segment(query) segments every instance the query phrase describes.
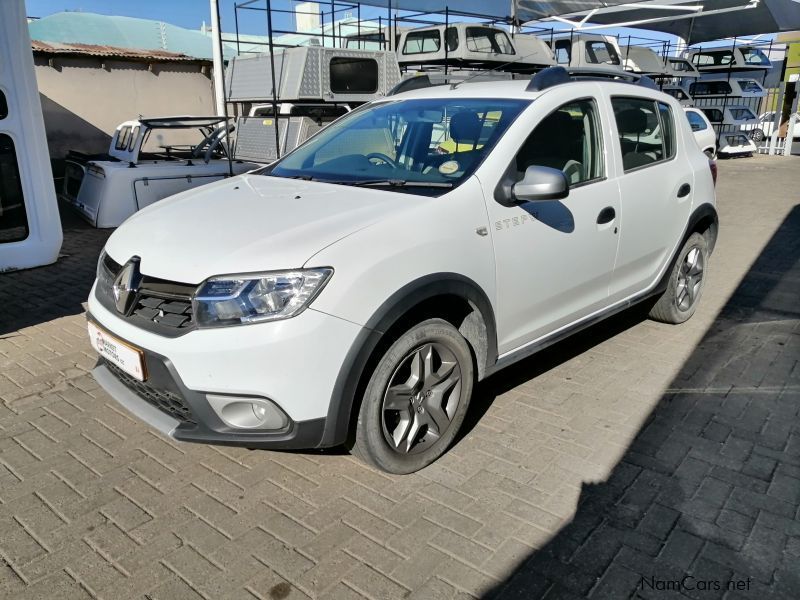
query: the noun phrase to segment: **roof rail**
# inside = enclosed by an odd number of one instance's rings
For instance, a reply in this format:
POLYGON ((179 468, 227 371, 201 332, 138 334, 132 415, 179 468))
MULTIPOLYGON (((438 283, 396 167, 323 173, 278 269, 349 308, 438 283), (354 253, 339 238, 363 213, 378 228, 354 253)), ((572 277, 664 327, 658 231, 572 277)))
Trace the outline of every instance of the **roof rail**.
POLYGON ((568 69, 560 66, 555 66, 541 70, 532 77, 525 91, 541 91, 548 88, 570 82, 576 79, 586 78, 591 79, 606 78, 658 90, 659 88, 653 80, 646 76, 636 74, 614 69, 587 67, 573 67, 568 69))

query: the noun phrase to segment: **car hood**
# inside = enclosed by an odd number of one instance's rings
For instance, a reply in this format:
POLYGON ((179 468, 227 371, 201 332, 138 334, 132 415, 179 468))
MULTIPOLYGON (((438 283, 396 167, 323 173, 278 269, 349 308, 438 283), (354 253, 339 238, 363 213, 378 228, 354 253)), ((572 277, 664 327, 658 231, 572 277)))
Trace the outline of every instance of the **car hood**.
POLYGON ((169 280, 195 284, 215 275, 299 268, 314 254, 344 237, 396 212, 412 209, 431 199, 421 196, 380 190, 256 175, 243 175, 184 192, 156 203, 133 215, 115 231, 106 244, 106 251, 116 262, 123 263, 133 256, 139 256, 141 272, 147 275, 169 280))

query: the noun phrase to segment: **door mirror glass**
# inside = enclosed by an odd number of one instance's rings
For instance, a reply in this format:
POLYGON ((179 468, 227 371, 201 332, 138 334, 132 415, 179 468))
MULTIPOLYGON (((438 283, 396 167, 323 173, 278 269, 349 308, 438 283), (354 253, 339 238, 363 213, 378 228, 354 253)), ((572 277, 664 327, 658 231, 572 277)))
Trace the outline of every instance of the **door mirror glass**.
POLYGON ((569 184, 563 170, 547 167, 534 165, 528 167, 522 180, 512 186, 512 198, 517 202, 524 202, 554 200, 565 198, 569 193, 569 184))

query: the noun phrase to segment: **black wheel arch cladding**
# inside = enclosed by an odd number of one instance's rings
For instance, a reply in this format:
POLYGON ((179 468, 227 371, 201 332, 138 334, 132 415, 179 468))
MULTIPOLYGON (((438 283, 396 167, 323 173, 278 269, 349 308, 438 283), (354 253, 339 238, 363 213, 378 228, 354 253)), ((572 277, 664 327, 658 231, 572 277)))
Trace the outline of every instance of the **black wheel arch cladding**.
POLYGON ((478 284, 465 276, 455 273, 434 273, 419 278, 407 284, 394 293, 378 308, 359 333, 344 359, 332 392, 321 447, 332 446, 344 443, 351 432, 351 425, 360 386, 367 368, 374 357, 375 352, 384 341, 386 334, 408 314, 417 307, 441 297, 454 296, 468 303, 471 309, 460 324, 455 324, 475 353, 479 380, 497 358, 497 337, 494 311, 488 297, 478 284))

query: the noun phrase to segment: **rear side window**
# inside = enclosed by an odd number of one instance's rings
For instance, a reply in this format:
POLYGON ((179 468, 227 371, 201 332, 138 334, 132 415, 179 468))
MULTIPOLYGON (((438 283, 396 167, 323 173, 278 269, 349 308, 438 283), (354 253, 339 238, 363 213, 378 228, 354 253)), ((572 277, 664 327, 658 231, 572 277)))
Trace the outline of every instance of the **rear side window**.
POLYGON ((0 89, 0 120, 5 119, 8 115, 8 107, 6 99, 4 94, 0 89))
POLYGON ((116 150, 126 151, 128 146, 129 139, 130 139, 131 130, 131 126, 126 126, 121 129, 118 134, 115 146, 116 150))
POLYGON ((670 107, 666 104, 643 98, 615 97, 612 101, 619 138, 623 162, 624 171, 648 166, 671 159, 675 154, 676 145, 674 121, 670 107))
POLYGON ((737 120, 750 119, 755 119, 756 117, 754 113, 747 108, 731 108, 730 111, 732 117, 737 120))
POLYGON ((703 108, 701 109, 711 123, 721 123, 723 120, 723 115, 721 109, 709 108, 703 108))
POLYGON ((439 51, 441 46, 441 42, 439 30, 426 30, 424 31, 408 32, 403 48, 403 54, 435 53, 439 51))
POLYGON ((730 85, 727 81, 700 81, 690 84, 690 94, 693 96, 728 95, 732 93, 732 89, 730 85))
POLYGON ((128 146, 128 150, 132 152, 140 131, 140 127, 136 126, 132 131, 129 141, 128 146))
POLYGON ((559 40, 555 42, 554 53, 558 64, 569 64, 571 60, 571 44, 569 40, 559 40))
POLYGON ((698 52, 692 56, 692 62, 697 66, 727 66, 734 60, 733 53, 729 50, 725 50, 719 51, 698 52))
POLYGON ((708 127, 705 120, 697 113, 693 111, 686 111, 687 120, 688 120, 693 131, 701 131, 707 129, 708 127))
POLYGON ((586 61, 593 64, 605 64, 620 65, 620 59, 615 49, 610 43, 603 41, 588 41, 585 45, 586 61))
POLYGON ((330 64, 330 81, 331 91, 335 93, 375 93, 378 88, 378 65, 376 60, 369 58, 333 57, 330 64))
POLYGON ((515 54, 514 49, 507 35, 504 31, 488 27, 466 27, 466 41, 467 49, 471 51, 504 54, 515 54))
POLYGON ((4 134, 0 134, 0 244, 25 240, 29 234, 26 210, 15 148, 12 138, 4 134))
POLYGON ((458 34, 458 30, 454 27, 448 27, 445 32, 445 38, 446 48, 448 52, 452 52, 458 48, 459 43, 458 34))
POLYGON ((664 154, 666 161, 674 157, 676 150, 675 129, 673 117, 671 108, 666 104, 659 102, 657 105, 658 107, 663 144, 664 144, 664 154))
POLYGON ((738 81, 740 87, 743 92, 758 92, 763 91, 761 87, 756 81, 752 80, 746 80, 742 79, 738 81))

